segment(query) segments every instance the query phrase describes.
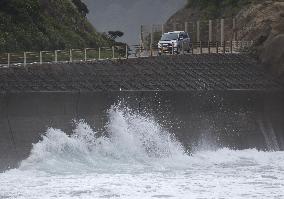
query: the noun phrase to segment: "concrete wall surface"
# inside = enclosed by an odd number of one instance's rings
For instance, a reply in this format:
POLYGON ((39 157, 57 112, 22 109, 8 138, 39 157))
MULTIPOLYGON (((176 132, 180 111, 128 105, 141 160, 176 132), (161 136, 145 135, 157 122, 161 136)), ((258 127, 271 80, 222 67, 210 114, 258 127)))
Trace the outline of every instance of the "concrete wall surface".
POLYGON ((145 111, 151 114, 164 126, 179 139, 187 149, 192 150, 196 146, 205 143, 203 147, 228 147, 236 149, 255 148, 267 150, 284 150, 284 91, 264 91, 236 90, 234 91, 163 91, 159 92, 153 91, 144 92, 140 91, 130 92, 48 92, 4 93, 0 94, 0 171, 18 166, 19 162, 28 157, 33 143, 37 143, 48 127, 59 128, 68 133, 72 133, 72 119, 84 119, 92 126, 96 126, 96 129, 103 127, 107 121, 106 112, 113 104, 123 100, 128 106, 141 112, 145 111))

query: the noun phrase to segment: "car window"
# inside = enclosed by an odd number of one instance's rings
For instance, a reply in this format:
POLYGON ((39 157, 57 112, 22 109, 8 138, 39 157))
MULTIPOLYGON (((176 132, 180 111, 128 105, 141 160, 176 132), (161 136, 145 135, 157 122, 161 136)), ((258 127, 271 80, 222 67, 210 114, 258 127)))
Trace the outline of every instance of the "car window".
POLYGON ((178 39, 179 35, 178 33, 167 33, 162 36, 161 41, 167 41, 174 40, 178 39))

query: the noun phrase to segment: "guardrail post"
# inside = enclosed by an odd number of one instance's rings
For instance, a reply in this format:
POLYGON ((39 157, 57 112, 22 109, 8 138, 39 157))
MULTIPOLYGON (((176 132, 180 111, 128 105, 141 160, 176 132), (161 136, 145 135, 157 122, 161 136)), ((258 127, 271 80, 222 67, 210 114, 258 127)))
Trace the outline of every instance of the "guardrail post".
POLYGON ((162 36, 165 32, 165 28, 163 23, 162 26, 162 36))
POLYGON ((86 63, 87 61, 87 48, 85 48, 84 51, 84 59, 86 63))
POLYGON ((211 42, 209 40, 208 43, 208 54, 212 53, 211 52, 210 46, 211 42))
POLYGON ((188 32, 188 22, 185 22, 185 32, 189 33, 188 32))
POLYGON ((237 38, 236 29, 236 18, 233 18, 233 40, 235 41, 237 40, 236 36, 237 38))
POLYGON ((216 42, 216 52, 218 55, 219 51, 219 44, 217 40, 216 42))
POLYGON ((72 49, 70 49, 69 54, 70 58, 70 62, 74 62, 73 61, 72 49))
POLYGON ((42 51, 40 51, 40 58, 39 56, 40 60, 40 64, 41 66, 43 61, 42 58, 42 51))
POLYGON ((199 44, 200 48, 200 54, 203 54, 202 47, 202 42, 200 40, 199 44))
POLYGON ((236 45, 235 49, 238 53, 240 46, 240 41, 236 41, 236 45))
POLYGON ((209 20, 209 28, 208 26, 209 30, 209 42, 212 42, 212 20, 209 20))
POLYGON ((197 21, 196 24, 197 24, 197 28, 196 32, 197 36, 197 42, 200 42, 200 21, 197 21))
POLYGON ((101 48, 99 46, 99 61, 101 58, 101 48))
POLYGON ((154 30, 154 25, 152 25, 151 29, 151 33, 150 38, 151 36, 150 41, 150 56, 153 56, 153 42, 154 38, 153 34, 154 30))
POLYGON ((221 19, 220 24, 221 22, 220 26, 221 24, 220 28, 221 26, 221 39, 220 37, 221 41, 221 45, 223 45, 224 41, 224 19, 221 19))
POLYGON ((194 42, 192 42, 192 54, 194 54, 194 42))
POLYGON ((115 48, 116 47, 112 46, 112 59, 116 58, 115 57, 115 48))
POLYGON ((126 43, 125 54, 125 58, 128 59, 128 45, 126 43))
POLYGON ((24 66, 26 66, 27 62, 27 54, 28 53, 24 52, 24 66))
POLYGON ((10 53, 8 53, 7 58, 7 62, 9 63, 7 63, 9 68, 10 64, 10 53))
POLYGON ((58 60, 57 53, 58 53, 56 49, 54 52, 54 61, 56 64, 58 60))
POLYGON ((233 43, 234 42, 230 41, 230 49, 231 55, 233 52, 233 43))
POLYGON ((174 55, 174 43, 172 43, 172 55, 174 55))
POLYGON ((182 54, 186 54, 184 52, 184 41, 182 41, 182 54))
POLYGON ((224 40, 223 45, 223 52, 225 55, 226 51, 226 42, 224 40))
POLYGON ((177 27, 177 24, 175 23, 173 23, 173 31, 176 31, 177 27))

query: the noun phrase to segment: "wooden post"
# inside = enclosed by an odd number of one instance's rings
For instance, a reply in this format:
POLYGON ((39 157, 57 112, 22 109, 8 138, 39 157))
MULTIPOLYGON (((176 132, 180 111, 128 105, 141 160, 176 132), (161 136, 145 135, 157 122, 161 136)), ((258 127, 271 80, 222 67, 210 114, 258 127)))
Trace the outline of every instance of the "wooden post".
POLYGON ((197 42, 200 42, 200 21, 197 21, 196 25, 197 23, 197 36, 196 34, 197 38, 197 42))
POLYGON ((112 59, 116 58, 115 57, 115 48, 116 47, 112 46, 112 59))
POLYGON ((218 55, 219 51, 219 44, 217 40, 216 42, 216 52, 218 55))
POLYGON ((221 29, 221 35, 219 36, 221 36, 220 40, 221 38, 220 42, 221 40, 221 47, 223 45, 224 41, 224 19, 221 19, 221 23, 220 21, 221 25, 220 23, 221 27, 220 25, 221 29))
POLYGON ((58 52, 59 51, 55 50, 55 63, 59 62, 58 61, 58 52))
POLYGON ((177 27, 177 24, 175 23, 173 23, 173 31, 176 31, 177 27))
POLYGON ((188 33, 188 22, 185 22, 185 32, 188 33))
POLYGON ((211 42, 209 40, 208 42, 208 54, 212 53, 211 52, 211 47, 210 49, 211 45, 210 47, 211 42))
POLYGON ((163 23, 162 26, 162 36, 165 32, 165 28, 163 23))
POLYGON ((84 61, 87 62, 87 48, 85 48, 84 51, 84 61))
POLYGON ((43 62, 42 57, 42 51, 40 51, 40 64, 41 66, 43 62))
POLYGON ((209 42, 212 42, 212 20, 209 20, 209 42))
POLYGON ((151 36, 150 40, 151 38, 150 45, 150 56, 153 56, 153 42, 154 38, 153 34, 154 30, 153 31, 154 27, 152 24, 151 32, 151 36))
POLYGON ((143 27, 141 24, 140 29, 140 56, 142 53, 142 49, 144 48, 144 44, 143 31, 143 27))
POLYGON ((27 62, 27 54, 28 53, 24 52, 24 66, 26 66, 27 62))
POLYGON ((73 62, 73 59, 72 50, 71 48, 69 52, 70 60, 68 61, 73 62))
POLYGON ((237 40, 236 36, 237 38, 236 29, 236 18, 233 18, 233 40, 235 41, 237 40))
POLYGON ((128 59, 128 45, 126 43, 126 48, 125 51, 126 49, 125 54, 126 55, 125 58, 128 59))
POLYGON ((98 58, 100 61, 101 57, 101 48, 99 46, 99 58, 98 58))
POLYGON ((10 53, 8 53, 7 58, 7 62, 9 68, 10 65, 10 53))

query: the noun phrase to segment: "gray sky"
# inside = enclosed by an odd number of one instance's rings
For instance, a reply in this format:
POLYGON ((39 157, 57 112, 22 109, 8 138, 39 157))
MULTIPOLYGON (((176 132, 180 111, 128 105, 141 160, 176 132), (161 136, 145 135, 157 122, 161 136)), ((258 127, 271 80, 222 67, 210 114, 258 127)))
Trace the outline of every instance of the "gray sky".
POLYGON ((119 30, 124 32, 125 36, 121 40, 126 42, 130 44, 138 44, 139 40, 139 29, 140 25, 145 24, 158 24, 163 23, 173 14, 179 9, 185 5, 185 0, 82 0, 87 4, 90 11, 88 17, 98 31, 102 32, 106 32, 110 30, 119 30))

